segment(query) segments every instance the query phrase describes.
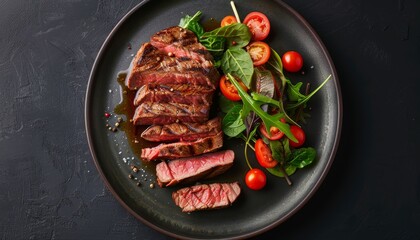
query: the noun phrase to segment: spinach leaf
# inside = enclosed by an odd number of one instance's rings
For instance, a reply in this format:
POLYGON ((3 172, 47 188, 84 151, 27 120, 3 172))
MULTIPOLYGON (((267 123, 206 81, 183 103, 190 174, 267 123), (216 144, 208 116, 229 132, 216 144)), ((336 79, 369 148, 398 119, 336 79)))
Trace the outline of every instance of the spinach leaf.
POLYGON ((298 168, 303 168, 313 162, 316 156, 316 151, 313 147, 309 147, 307 148, 302 148, 296 149, 292 151, 288 158, 288 162, 289 164, 298 168))
POLYGON ((250 42, 251 38, 251 33, 246 25, 241 23, 235 23, 230 25, 222 27, 215 29, 212 31, 204 33, 200 38, 201 43, 203 39, 213 37, 223 37, 227 39, 227 46, 229 47, 236 46, 240 48, 245 47, 250 42))
MULTIPOLYGON (((285 177, 284 173, 281 171, 280 166, 277 166, 273 168, 266 168, 268 172, 269 172, 274 175, 278 177, 285 177)), ((291 165, 287 165, 284 169, 285 173, 286 171, 287 176, 293 175, 295 172, 297 168, 295 166, 291 165)))
POLYGON ((222 129, 225 134, 230 137, 236 137, 246 129, 246 127, 243 122, 240 114, 242 107, 241 105, 236 105, 226 114, 222 121, 222 129))
POLYGON ((218 58, 222 56, 225 50, 225 47, 226 39, 227 38, 214 36, 215 37, 211 37, 205 38, 200 40, 200 43, 204 45, 208 51, 212 54, 214 58, 218 58))
POLYGON ((225 97, 223 96, 225 95, 220 95, 218 99, 218 103, 221 111, 224 113, 228 113, 231 109, 237 105, 242 106, 241 102, 233 101, 230 100, 225 97))
POLYGON ((243 107, 241 111, 241 115, 243 120, 248 116, 251 111, 255 112, 259 116, 263 122, 267 129, 269 129, 273 126, 276 127, 286 135, 290 140, 297 142, 297 140, 291 132, 288 124, 278 121, 285 115, 283 113, 279 113, 274 115, 270 115, 261 109, 261 105, 266 104, 266 103, 259 101, 254 100, 247 92, 242 89, 236 79, 229 73, 227 76, 231 82, 235 85, 241 98, 243 103, 243 107))
POLYGON ((193 32, 199 37, 204 34, 204 29, 202 25, 199 23, 202 13, 201 11, 197 11, 197 13, 192 16, 186 15, 185 17, 181 18, 179 25, 180 27, 188 29, 193 32))
POLYGON ((233 47, 226 50, 222 58, 221 63, 221 67, 225 75, 230 74, 240 78, 245 85, 250 89, 252 77, 254 70, 253 63, 251 58, 249 54, 244 49, 237 47, 233 47))

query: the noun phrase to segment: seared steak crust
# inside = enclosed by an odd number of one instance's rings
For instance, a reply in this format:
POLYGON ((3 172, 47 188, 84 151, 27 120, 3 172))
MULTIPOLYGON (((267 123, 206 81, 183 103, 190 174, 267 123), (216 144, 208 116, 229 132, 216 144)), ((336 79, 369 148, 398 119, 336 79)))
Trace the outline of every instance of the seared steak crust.
POLYGON ((200 155, 209 152, 211 152, 223 146, 223 132, 219 132, 217 135, 213 136, 206 137, 192 142, 183 142, 169 143, 167 144, 163 143, 155 147, 151 148, 143 148, 141 154, 141 158, 145 160, 149 161, 157 159, 172 159, 186 157, 190 157, 200 155))
POLYGON ((145 43, 140 48, 132 62, 131 70, 126 80, 126 84, 129 89, 137 89, 146 84, 152 83, 157 84, 180 84, 205 85, 215 89, 215 84, 219 77, 217 70, 213 65, 211 61, 199 62, 188 57, 178 58, 167 54, 155 48, 149 43, 145 43))
POLYGON ((185 57, 190 58, 202 62, 210 61, 214 60, 212 56, 203 45, 199 43, 195 34, 191 31, 187 29, 182 28, 178 26, 174 26, 160 31, 153 35, 150 40, 151 44, 160 50, 164 52, 173 54, 177 57, 181 58, 185 57))
POLYGON ((205 179, 213 177, 223 173, 233 165, 234 157, 234 152, 231 150, 217 152, 204 154, 196 157, 182 158, 166 162, 164 161, 156 165, 156 173, 158 184, 162 187, 166 187, 175 185, 179 183, 190 183, 201 179, 205 179))
POLYGON ((237 181, 233 183, 218 183, 197 185, 180 189, 172 194, 172 198, 176 204, 181 208, 183 212, 190 212, 198 210, 214 209, 221 208, 229 206, 236 200, 239 195, 241 191, 240 187, 237 181))
POLYGON ((157 102, 166 103, 170 102, 175 103, 179 103, 193 105, 205 105, 209 106, 212 104, 212 100, 214 89, 203 85, 196 86, 187 84, 177 85, 170 84, 166 85, 147 84, 140 88, 137 93, 134 101, 134 105, 137 106, 144 102, 157 102))
POLYGON ((135 112, 133 119, 133 123, 136 125, 153 125, 151 124, 161 125, 168 124, 176 122, 183 122, 202 123, 208 120, 209 112, 209 106, 203 105, 192 105, 173 103, 146 102, 145 102, 138 106, 135 112))
POLYGON ((165 125, 153 125, 147 128, 141 135, 141 137, 148 141, 161 142, 186 141, 194 141, 207 136, 213 136, 221 131, 221 118, 215 118, 201 124, 199 123, 183 123, 181 122, 177 123, 173 123, 165 125))

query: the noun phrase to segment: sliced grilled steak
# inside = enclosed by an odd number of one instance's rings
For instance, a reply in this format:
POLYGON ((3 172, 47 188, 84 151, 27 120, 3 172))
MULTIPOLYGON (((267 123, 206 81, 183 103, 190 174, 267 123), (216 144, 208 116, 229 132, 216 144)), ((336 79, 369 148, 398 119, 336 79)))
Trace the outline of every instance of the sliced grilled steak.
POLYGON ((212 61, 213 57, 212 56, 203 45, 199 43, 196 36, 192 31, 182 28, 178 26, 174 26, 160 31, 153 35, 150 40, 151 44, 160 50, 167 53, 175 55, 177 57, 182 58, 187 57, 201 62, 212 61))
POLYGON ((133 123, 136 125, 153 125, 151 124, 161 125, 168 124, 176 122, 183 122, 202 123, 208 120, 210 106, 202 105, 192 105, 172 103, 146 102, 138 106, 133 117, 133 123))
POLYGON ((137 89, 144 85, 149 83, 160 84, 179 84, 202 85, 208 86, 214 89, 215 88, 215 84, 219 78, 219 74, 211 61, 199 62, 188 57, 180 58, 167 56, 168 54, 158 50, 149 43, 144 43, 134 58, 131 65, 131 70, 126 80, 126 84, 129 89, 137 89))
POLYGON ((137 106, 144 102, 160 102, 166 103, 170 102, 175 103, 179 103, 193 105, 211 105, 214 89, 207 86, 200 85, 196 86, 187 84, 177 85, 163 85, 147 84, 140 88, 137 93, 134 101, 134 105, 137 106))
POLYGON ((204 154, 199 156, 188 158, 183 158, 169 161, 168 163, 164 161, 156 165, 156 173, 158 184, 162 187, 175 185, 179 183, 189 183, 194 182, 200 179, 205 179, 213 177, 223 173, 233 165, 234 157, 234 152, 231 150, 217 152, 204 154))
POLYGON ((201 124, 199 123, 175 123, 164 125, 153 125, 147 128, 140 136, 146 140, 156 142, 163 142, 186 141, 194 141, 204 137, 214 136, 221 131, 221 118, 215 118, 201 124))
POLYGON ((197 185, 180 189, 172 194, 172 198, 176 204, 181 208, 183 212, 190 212, 198 210, 215 209, 226 207, 230 206, 236 200, 239 195, 241 191, 240 187, 237 181, 233 183, 218 183, 197 185))
POLYGON ((157 159, 171 159, 196 156, 205 153, 211 152, 223 146, 223 134, 224 133, 220 132, 216 135, 207 137, 191 142, 183 142, 169 143, 167 144, 163 143, 155 147, 151 148, 142 148, 141 158, 145 160, 149 161, 157 159))

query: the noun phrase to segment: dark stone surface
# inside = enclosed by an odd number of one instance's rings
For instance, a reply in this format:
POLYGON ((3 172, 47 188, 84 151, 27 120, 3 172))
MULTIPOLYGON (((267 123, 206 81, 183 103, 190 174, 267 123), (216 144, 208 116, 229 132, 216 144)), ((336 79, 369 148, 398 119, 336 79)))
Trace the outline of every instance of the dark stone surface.
MULTIPOLYGON (((23 1, 2 0, 0 6, 0 146, 0 239, 169 239, 138 221, 122 208, 105 187, 94 165, 87 144, 84 126, 84 102, 87 83, 91 67, 103 41, 121 17, 140 1, 91 0, 23 1)), ((282 225, 255 239, 420 239, 420 160, 417 152, 420 146, 420 101, 418 97, 420 82, 418 71, 420 67, 420 3, 415 0, 381 1, 343 0, 337 1, 317 0, 313 1, 287 0, 289 4, 305 17, 322 38, 336 65, 343 94, 344 114, 341 142, 337 156, 329 174, 318 191, 304 208, 282 225)))

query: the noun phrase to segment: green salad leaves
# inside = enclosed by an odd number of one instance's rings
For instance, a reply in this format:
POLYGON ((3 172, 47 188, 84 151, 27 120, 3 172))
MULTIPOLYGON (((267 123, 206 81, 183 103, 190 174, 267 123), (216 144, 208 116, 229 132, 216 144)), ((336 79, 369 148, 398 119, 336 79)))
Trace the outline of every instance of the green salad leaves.
POLYGON ((250 55, 244 48, 250 43, 252 35, 248 27, 241 23, 236 23, 206 32, 200 22, 202 15, 200 10, 192 16, 187 15, 180 20, 179 26, 190 30, 195 33, 200 43, 204 45, 214 58, 215 64, 236 88, 242 101, 233 102, 221 95, 218 100, 220 109, 224 116, 222 122, 222 131, 230 138, 242 138, 245 142, 245 154, 247 165, 252 168, 248 158, 248 146, 255 151, 252 142, 256 142, 256 137, 261 137, 270 148, 273 159, 279 163, 275 167, 267 168, 268 172, 276 176, 285 178, 290 186, 291 182, 289 178, 298 169, 306 167, 314 162, 317 154, 315 149, 311 147, 292 148, 290 141, 299 142, 291 130, 291 125, 299 126, 299 122, 304 122, 302 113, 307 103, 330 79, 331 75, 326 78, 316 89, 309 93, 309 86, 306 87, 306 92, 302 92, 303 82, 294 83, 284 75, 281 56, 272 48, 269 60, 262 67, 262 71, 268 71, 271 78, 260 78, 261 81, 268 81, 272 78, 274 82, 267 86, 275 86, 276 93, 275 97, 261 94, 255 86, 256 79, 260 70, 255 71, 253 62, 250 55), (286 135, 278 140, 270 140, 258 133, 258 127, 263 124, 267 133, 274 127, 286 135), (250 91, 246 91, 239 85, 238 78, 244 83, 250 91))

